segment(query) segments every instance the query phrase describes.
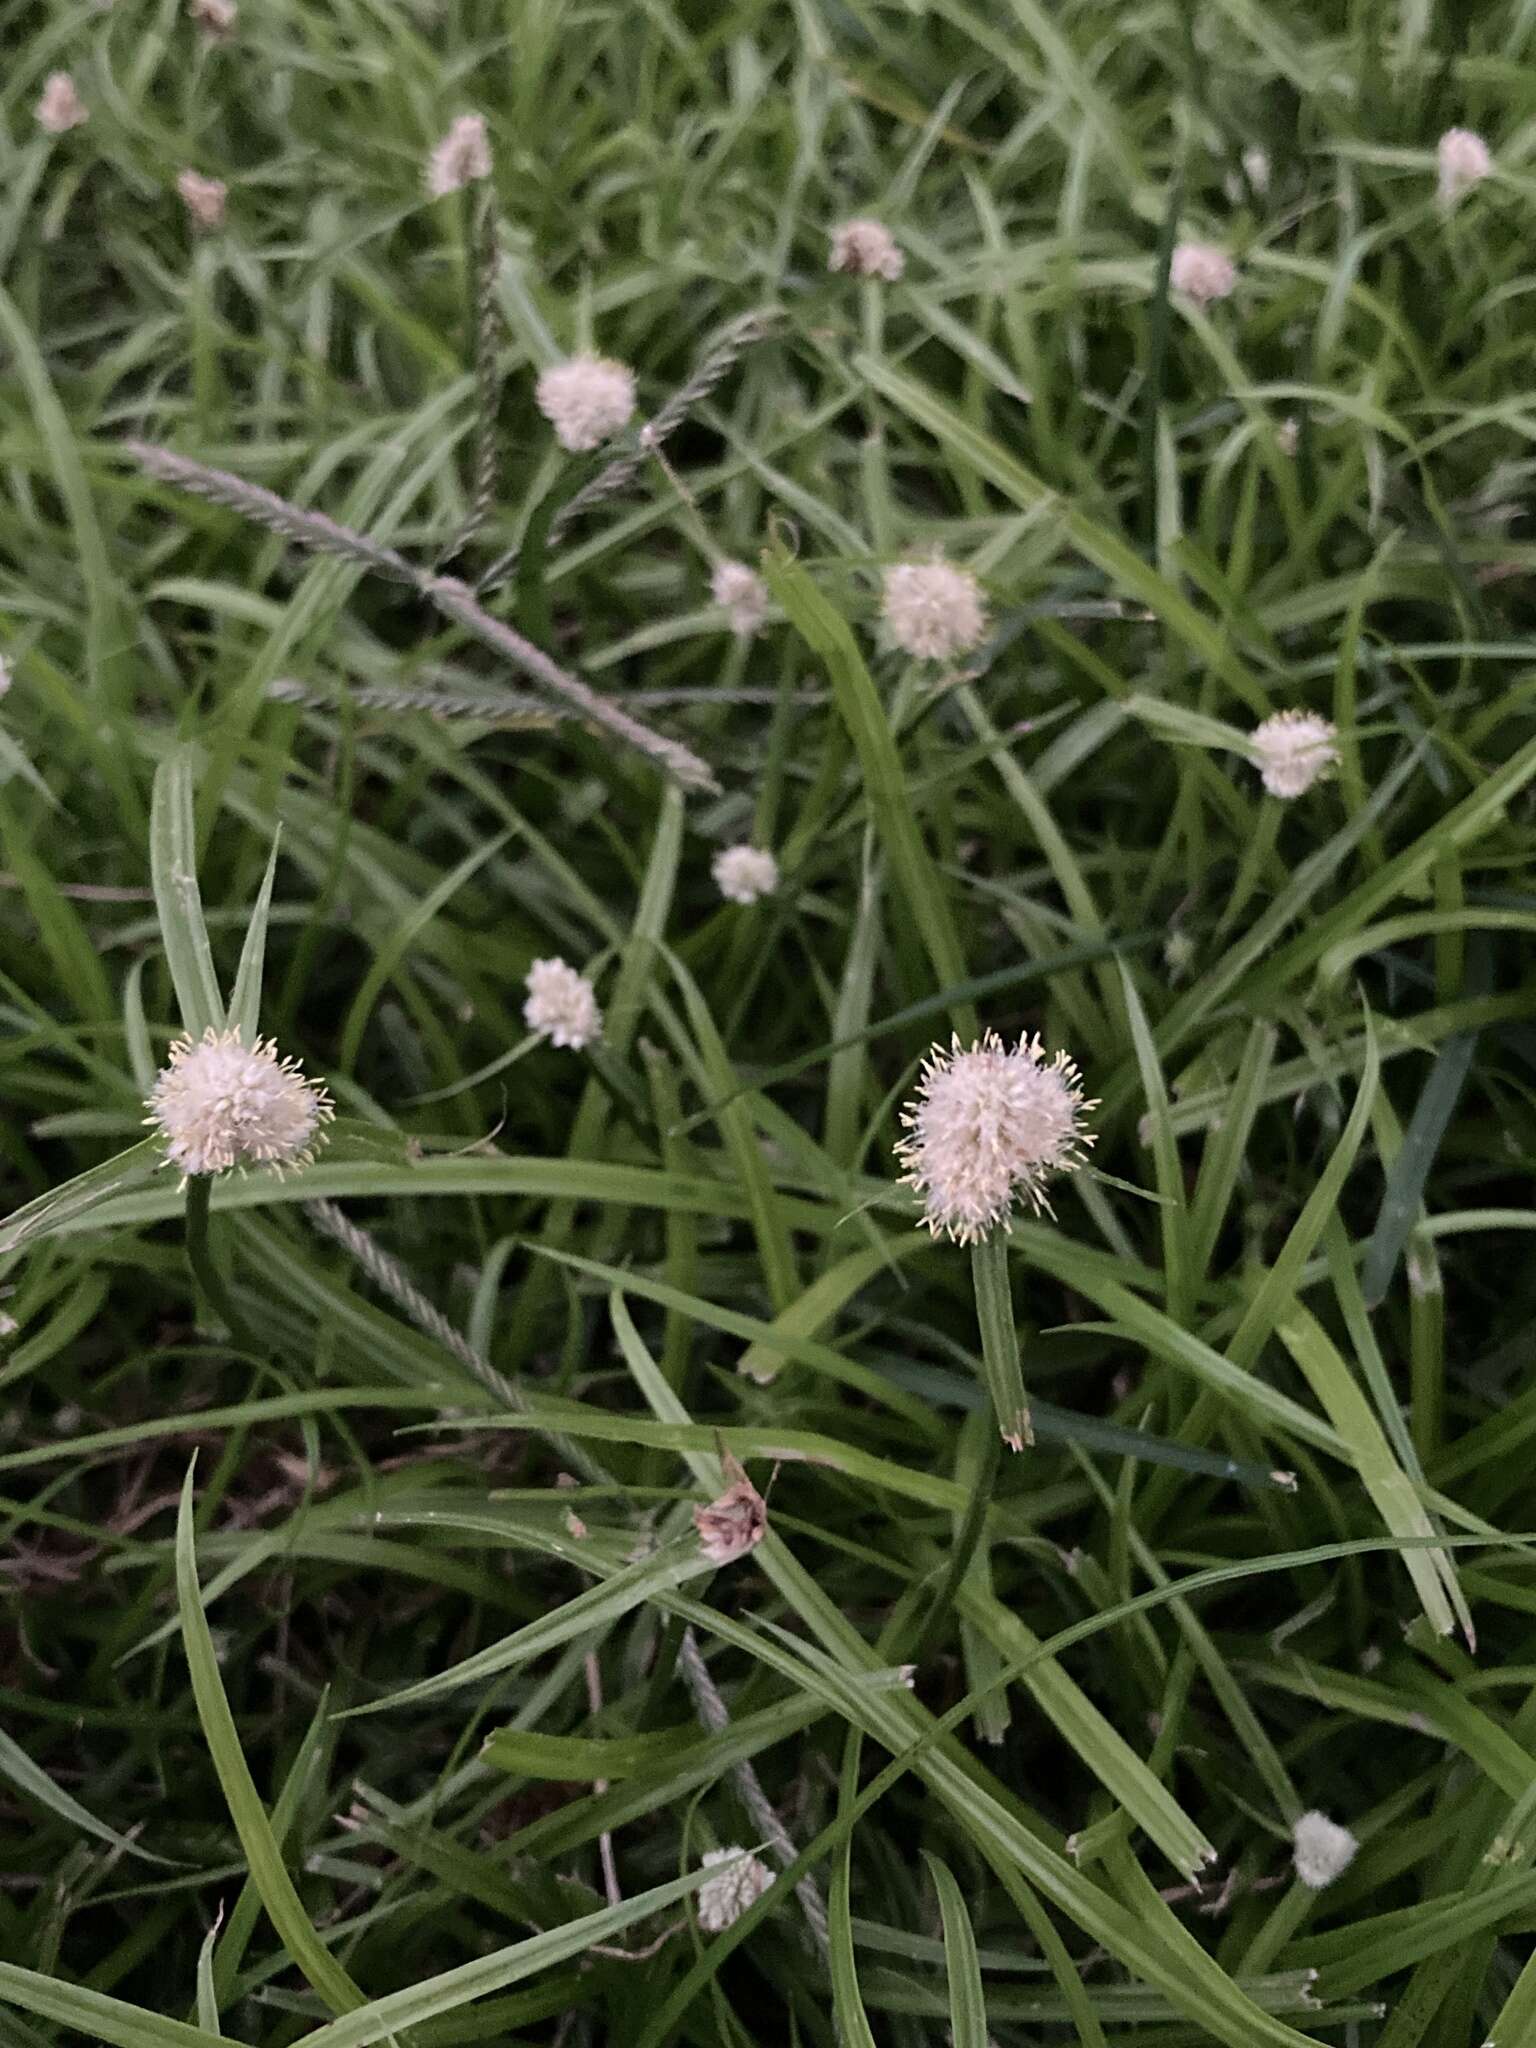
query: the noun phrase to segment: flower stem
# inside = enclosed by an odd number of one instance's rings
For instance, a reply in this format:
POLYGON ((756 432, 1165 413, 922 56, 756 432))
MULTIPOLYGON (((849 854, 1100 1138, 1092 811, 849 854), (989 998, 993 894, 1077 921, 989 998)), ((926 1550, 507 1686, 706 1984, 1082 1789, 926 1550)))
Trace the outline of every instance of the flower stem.
POLYGON ((1020 1341, 1014 1319, 1006 1233, 995 1230, 972 1245, 971 1257, 984 1375, 1002 1438, 1015 1452, 1034 1441, 1022 1374, 1020 1341))
POLYGON ((1002 1438, 996 1430, 985 1430, 979 1462, 974 1473, 974 1482, 939 1585, 905 1660, 920 1665, 953 1612, 954 1602, 975 1555, 985 1523, 986 1512, 994 1490, 1001 1457, 1002 1438))
POLYGON ((240 1349, 253 1352, 257 1349, 243 1319, 233 1305, 224 1277, 212 1255, 209 1230, 212 1175, 197 1174, 188 1177, 185 1212, 185 1238, 188 1261, 196 1284, 214 1315, 223 1322, 233 1343, 240 1349))

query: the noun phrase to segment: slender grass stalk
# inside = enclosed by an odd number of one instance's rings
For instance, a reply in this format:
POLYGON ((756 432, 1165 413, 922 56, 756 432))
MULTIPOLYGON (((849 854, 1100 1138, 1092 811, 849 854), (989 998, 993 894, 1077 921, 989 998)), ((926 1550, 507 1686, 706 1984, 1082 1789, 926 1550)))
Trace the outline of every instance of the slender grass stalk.
POLYGON ((234 1345, 257 1356, 261 1349, 233 1302, 225 1277, 212 1250, 210 1235, 211 1174, 194 1174, 187 1179, 185 1209, 185 1242, 188 1261, 197 1284, 214 1315, 223 1322, 234 1345))

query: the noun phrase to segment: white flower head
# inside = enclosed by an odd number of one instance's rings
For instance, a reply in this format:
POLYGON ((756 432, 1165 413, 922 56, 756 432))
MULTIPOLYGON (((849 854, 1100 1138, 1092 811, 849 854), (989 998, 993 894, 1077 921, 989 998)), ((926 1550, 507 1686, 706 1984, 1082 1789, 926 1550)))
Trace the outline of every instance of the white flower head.
POLYGON ((716 1872, 699 1886, 696 1896, 699 1925, 708 1933, 720 1932, 734 1924, 773 1883, 773 1873, 762 1861, 739 1847, 733 1846, 705 1852, 702 1859, 703 1866, 716 1872))
POLYGON ((163 1137, 167 1159, 187 1176, 221 1172, 235 1166, 268 1165, 281 1168, 309 1164, 334 1109, 324 1088, 306 1077, 296 1059, 281 1057, 273 1041, 258 1038, 247 1046, 238 1028, 216 1031, 210 1026, 198 1040, 187 1035, 172 1045, 167 1066, 159 1072, 147 1102, 148 1122, 163 1137))
POLYGON ((723 559, 716 565, 711 578, 711 594, 716 604, 726 612, 731 631, 739 638, 749 638, 759 630, 765 620, 769 606, 769 594, 761 577, 747 564, 735 559, 723 559))
POLYGON ((1488 176, 1493 168, 1492 156, 1484 139, 1474 131, 1454 126, 1441 135, 1437 144, 1438 196, 1441 206, 1453 207, 1464 195, 1488 176))
POLYGON ((1340 1876, 1352 1862, 1359 1848, 1358 1840, 1348 1829, 1330 1819, 1318 1809, 1302 1814, 1292 1831, 1295 1872, 1303 1884, 1314 1890, 1321 1890, 1340 1876))
POLYGON ((1339 757, 1336 726, 1316 713, 1294 709, 1280 712, 1261 722, 1249 737, 1252 754, 1266 792, 1284 799, 1296 798, 1329 773, 1339 757))
POLYGON ((213 231, 223 225, 227 196, 227 185, 219 179, 204 177, 192 168, 185 168, 176 177, 176 188, 195 226, 213 231))
POLYGON ((458 116, 429 156, 425 175, 429 195, 442 197, 465 188, 472 183, 490 177, 492 161, 485 119, 478 113, 471 112, 458 116))
POLYGON ((635 377, 627 366, 615 360, 582 353, 543 370, 537 381, 535 396, 538 409, 552 425, 562 446, 572 452, 589 452, 621 430, 632 417, 636 402, 635 377))
POLYGON ((722 1468, 728 1483, 724 1492, 711 1502, 692 1511, 702 1553, 713 1566, 723 1566, 735 1561, 757 1546, 768 1532, 767 1504, 733 1454, 727 1452, 722 1455, 722 1468))
POLYGON ((712 861, 712 875, 722 895, 729 901, 748 906, 779 888, 780 875, 776 859, 770 851, 746 843, 721 850, 712 861))
POLYGON ((905 266, 904 254, 890 230, 880 221, 865 216, 848 220, 833 231, 828 267, 833 271, 880 278, 891 283, 900 280, 905 266))
POLYGON ((36 122, 48 134, 58 136, 88 120, 88 111, 68 71, 57 70, 49 74, 35 109, 36 122))
POLYGON ((557 1048, 580 1050, 600 1038, 604 1021, 590 980, 559 957, 534 960, 524 981, 528 992, 523 1013, 528 1029, 549 1040, 557 1048))
POLYGON ((978 646, 989 628, 982 588, 973 574, 935 555, 932 559, 895 564, 884 572, 881 614, 893 642, 904 651, 921 659, 947 659, 978 646))
POLYGON ((225 36, 233 31, 238 17, 238 7, 235 0, 188 0, 188 14, 207 33, 214 36, 225 36))
POLYGON ((1235 288, 1237 273, 1229 254, 1218 245, 1193 242, 1180 242, 1173 250, 1170 269, 1170 283, 1174 289, 1202 306, 1229 297, 1235 288))
POLYGON ((1048 1058, 1040 1039, 1023 1037, 1010 1049, 994 1031, 965 1050, 955 1036, 948 1051, 936 1044, 924 1064, 917 1093, 901 1113, 907 1133, 895 1150, 906 1171, 901 1180, 924 1198, 923 1226, 960 1244, 976 1243, 999 1224, 1009 1228, 1014 1204, 1020 1200, 1036 1212, 1050 1207, 1044 1191, 1049 1178, 1079 1168, 1092 1141, 1081 1120, 1098 1103, 1084 1100, 1079 1071, 1064 1052, 1048 1058))

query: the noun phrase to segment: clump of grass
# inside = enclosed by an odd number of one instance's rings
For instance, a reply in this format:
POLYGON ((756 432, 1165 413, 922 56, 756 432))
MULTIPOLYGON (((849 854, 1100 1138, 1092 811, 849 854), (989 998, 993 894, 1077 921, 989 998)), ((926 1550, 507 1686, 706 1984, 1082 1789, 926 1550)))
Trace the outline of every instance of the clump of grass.
POLYGON ((1529 9, 1253 10, 756 8, 245 6, 39 14, 16 41, 4 249, 0 856, 3 1646, 0 2034, 7 2041, 430 2043, 1220 2043, 1520 2044, 1532 2036, 1530 1425, 1533 828, 1524 308, 1529 9), (928 1234, 896 1149, 928 1046, 1071 1046, 1093 1112, 1024 1156, 990 1096, 963 1129, 993 1227, 963 1251, 928 1234), (282 1146, 232 1083, 199 1093, 187 1187, 141 1118, 200 1046, 279 1045, 335 1104, 282 1146))

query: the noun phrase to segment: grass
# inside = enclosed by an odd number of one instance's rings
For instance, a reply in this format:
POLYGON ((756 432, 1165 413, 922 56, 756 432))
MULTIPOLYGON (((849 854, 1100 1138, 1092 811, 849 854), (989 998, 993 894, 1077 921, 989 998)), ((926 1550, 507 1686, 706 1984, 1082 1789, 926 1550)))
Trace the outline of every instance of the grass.
POLYGON ((255 4, 213 39, 171 1, 9 7, 0 221, 0 653, 0 1158, 5 1611, 0 1639, 0 2048, 460 2044, 1347 2044, 1349 2048, 1523 2048, 1536 2031, 1536 1557, 1530 1499, 1536 864, 1527 220, 1536 189, 1536 9, 949 0, 255 4), (993 1028, 1071 1051, 1094 1098, 1092 1164, 977 1256, 918 1232, 891 1146, 929 1042, 993 1028), (325 1077, 338 1117, 312 1167, 222 1178, 191 1204, 142 1132, 143 1098, 175 1035, 231 1016, 325 1077), (880 569, 936 545, 984 579, 992 631, 963 670, 909 664, 878 631, 880 569), (567 458, 532 404, 539 369, 587 346, 629 362, 665 443, 567 458), (1298 706, 1338 724, 1338 774, 1290 804, 1265 796, 1245 748, 1257 720, 1298 706), (553 953, 594 975, 607 1026, 592 1052, 556 1051, 524 1030, 523 975, 553 953), (689 1521, 740 1461, 769 1502, 766 1540, 712 1573, 689 1521), (425 156, 465 108, 488 117, 492 187, 428 201, 425 156), (701 1856, 741 1844, 778 1879, 724 1932, 699 1924, 701 1856), (855 212, 887 220, 908 257, 896 285, 828 273, 827 232, 855 212), (1293 1879, 1290 1830, 1317 1808, 1359 1836, 1358 1857, 1321 1892, 1293 1879), (1435 138, 1453 124, 1488 136, 1496 172, 1449 214, 1435 204, 1435 138), (760 564, 775 605, 760 635, 733 639, 708 591, 720 555, 760 564), (1239 288, 1203 312, 1167 290, 1176 239, 1228 246, 1239 288), (710 859, 741 840, 775 850, 782 886, 750 908, 721 902, 710 859), (187 165, 229 183, 226 227, 194 235, 173 182, 187 165), (90 119, 47 138, 30 111, 52 69, 73 73, 90 119), (999 1451, 994 1411, 1025 1418, 1033 1443, 999 1451))

